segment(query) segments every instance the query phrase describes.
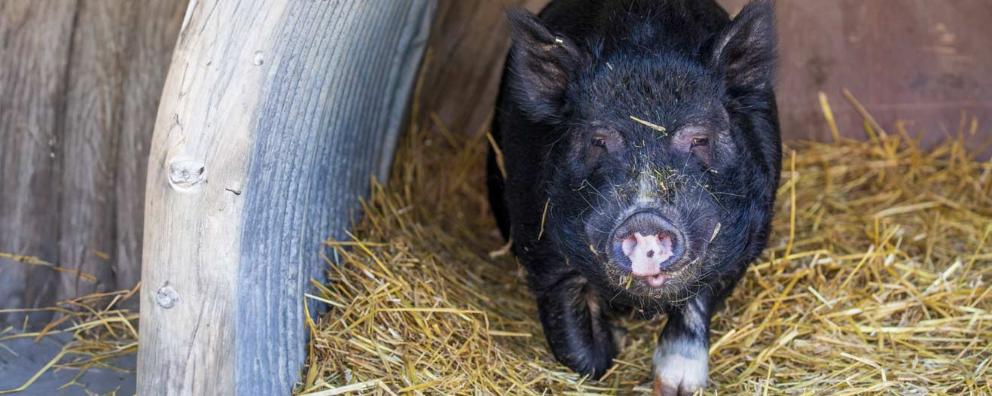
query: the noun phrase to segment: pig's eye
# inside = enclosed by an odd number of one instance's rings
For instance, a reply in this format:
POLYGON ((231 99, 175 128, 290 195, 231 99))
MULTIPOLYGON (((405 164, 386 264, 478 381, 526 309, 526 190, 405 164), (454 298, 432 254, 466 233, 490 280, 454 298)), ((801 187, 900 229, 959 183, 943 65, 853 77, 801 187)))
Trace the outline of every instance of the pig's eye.
POLYGON ((710 131, 704 127, 700 126, 688 126, 679 130, 673 139, 672 143, 675 149, 682 152, 693 155, 705 164, 709 164, 712 158, 711 135, 710 131))
POLYGON ((589 153, 593 155, 591 158, 597 158, 601 154, 614 153, 621 149, 622 142, 621 138, 616 132, 608 130, 602 130, 592 133, 588 138, 588 142, 584 148, 591 151, 589 153))
POLYGON ((710 164, 711 156, 709 144, 709 137, 703 136, 694 136, 689 141, 689 151, 705 164, 710 164))

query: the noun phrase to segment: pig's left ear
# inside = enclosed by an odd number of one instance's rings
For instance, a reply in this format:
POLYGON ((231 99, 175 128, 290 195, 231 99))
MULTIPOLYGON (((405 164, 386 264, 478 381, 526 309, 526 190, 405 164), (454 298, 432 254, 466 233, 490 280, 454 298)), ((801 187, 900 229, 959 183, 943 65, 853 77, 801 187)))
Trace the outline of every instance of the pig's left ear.
POLYGON ((508 69, 516 77, 509 80, 511 84, 510 88, 525 112, 534 122, 554 122, 560 119, 565 107, 565 89, 586 57, 584 52, 573 41, 562 35, 553 33, 536 16, 521 8, 507 10, 507 16, 511 29, 512 41, 508 69))
POLYGON ((746 5, 742 10, 714 39, 710 47, 712 65, 723 74, 728 90, 732 96, 735 92, 770 89, 772 83, 776 54, 776 40, 773 4, 767 0, 755 0, 746 5))

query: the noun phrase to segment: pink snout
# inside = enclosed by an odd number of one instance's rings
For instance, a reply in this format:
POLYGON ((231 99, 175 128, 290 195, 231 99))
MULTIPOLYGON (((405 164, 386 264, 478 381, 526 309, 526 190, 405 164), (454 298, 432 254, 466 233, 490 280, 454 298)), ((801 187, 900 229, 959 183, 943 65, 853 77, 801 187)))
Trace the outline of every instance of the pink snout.
POLYGON ((649 212, 641 212, 631 216, 620 225, 614 232, 615 245, 614 250, 614 261, 624 267, 629 267, 631 274, 642 279, 650 285, 656 287, 663 285, 672 271, 676 270, 684 250, 684 243, 681 232, 667 219, 659 215, 649 212))
POLYGON ((661 264, 673 256, 671 239, 668 235, 663 233, 651 235, 643 235, 639 232, 635 232, 623 240, 622 245, 622 250, 624 254, 631 262, 631 266, 632 274, 636 276, 653 276, 661 273, 661 264))

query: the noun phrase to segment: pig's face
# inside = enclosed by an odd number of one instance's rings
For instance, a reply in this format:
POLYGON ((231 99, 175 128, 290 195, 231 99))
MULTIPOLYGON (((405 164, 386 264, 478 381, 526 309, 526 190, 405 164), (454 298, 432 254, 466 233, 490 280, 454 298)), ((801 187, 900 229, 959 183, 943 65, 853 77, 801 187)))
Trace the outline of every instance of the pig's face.
POLYGON ((536 72, 529 84, 511 87, 533 105, 525 109, 533 119, 562 137, 551 147, 544 171, 549 179, 547 233, 569 262, 610 295, 638 301, 661 299, 670 301, 688 297, 700 287, 723 275, 741 272, 744 260, 753 260, 755 240, 764 241, 777 175, 778 150, 759 151, 779 143, 760 139, 774 130, 774 99, 770 92, 772 41, 753 31, 767 27, 753 26, 715 36, 695 54, 672 53, 636 54, 607 51, 592 44, 582 45, 534 26, 517 27, 516 37, 530 27, 530 36, 550 40, 525 52, 519 40, 511 61, 526 83, 528 70, 536 72))
POLYGON ((589 252, 575 263, 608 285, 639 295, 670 298, 688 290, 709 268, 712 242, 733 212, 726 209, 726 195, 737 195, 742 192, 719 177, 736 159, 734 143, 730 137, 730 120, 722 102, 722 86, 716 76, 692 62, 667 57, 658 60, 628 62, 618 59, 602 62, 584 72, 568 88, 570 111, 564 115, 560 125, 564 138, 553 158, 551 204, 555 210, 551 238, 571 252, 570 257, 583 248, 589 252))

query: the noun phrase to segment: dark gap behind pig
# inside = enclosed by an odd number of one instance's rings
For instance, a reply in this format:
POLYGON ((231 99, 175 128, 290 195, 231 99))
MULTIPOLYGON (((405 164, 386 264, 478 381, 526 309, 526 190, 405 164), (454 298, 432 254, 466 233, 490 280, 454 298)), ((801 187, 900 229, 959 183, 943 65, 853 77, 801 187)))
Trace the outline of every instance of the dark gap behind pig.
POLYGON ((513 40, 503 77, 493 129, 505 167, 505 179, 491 150, 488 167, 490 198, 503 235, 513 241, 513 252, 526 269, 548 344, 557 359, 578 373, 599 377, 607 371, 618 351, 614 318, 632 313, 649 320, 664 312, 669 319, 653 355, 655 394, 689 394, 706 386, 708 374, 709 321, 716 306, 722 302, 767 243, 780 171, 781 147, 773 85, 776 41, 772 3, 752 1, 733 20, 712 0, 555 0, 537 16, 516 8, 507 12, 513 40))

